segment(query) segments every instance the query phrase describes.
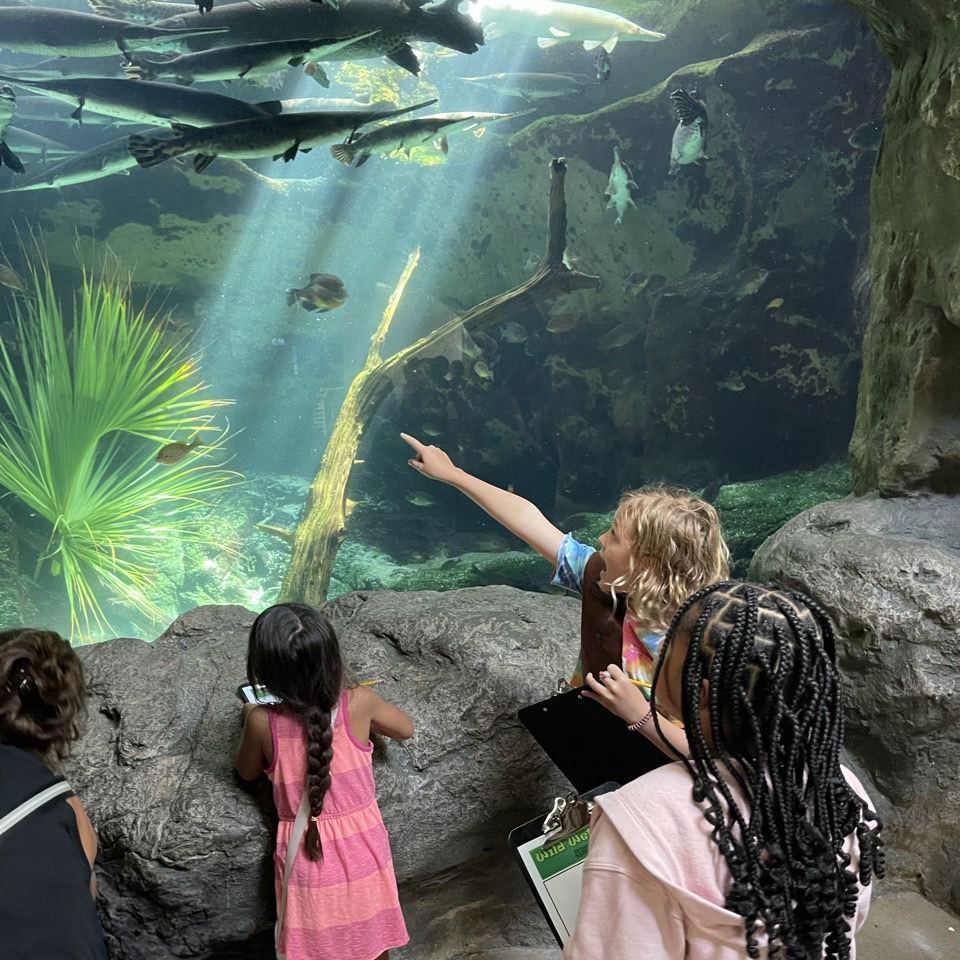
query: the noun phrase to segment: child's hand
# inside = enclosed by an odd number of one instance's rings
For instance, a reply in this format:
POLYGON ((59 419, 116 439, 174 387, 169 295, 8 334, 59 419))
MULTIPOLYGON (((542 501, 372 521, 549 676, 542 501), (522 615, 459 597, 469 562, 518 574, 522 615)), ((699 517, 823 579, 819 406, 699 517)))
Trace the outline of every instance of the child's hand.
POLYGON ((441 448, 431 445, 425 445, 415 438, 402 432, 400 437, 411 446, 417 454, 415 458, 408 460, 409 465, 425 476, 435 480, 446 481, 457 469, 447 454, 441 448))
POLYGON ((586 674, 585 681, 591 691, 583 691, 584 696, 597 701, 628 724, 636 723, 644 719, 650 711, 650 705, 639 688, 635 686, 619 666, 610 663, 605 671, 608 675, 603 683, 593 677, 592 673, 586 674))

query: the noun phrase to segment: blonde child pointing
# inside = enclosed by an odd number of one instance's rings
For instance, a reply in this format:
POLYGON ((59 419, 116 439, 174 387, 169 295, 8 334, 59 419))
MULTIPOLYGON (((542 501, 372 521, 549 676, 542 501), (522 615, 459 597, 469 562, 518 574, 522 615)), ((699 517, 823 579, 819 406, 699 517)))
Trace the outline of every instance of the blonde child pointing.
POLYGON ((406 434, 400 435, 416 452, 408 463, 421 474, 455 487, 556 567, 552 582, 582 597, 581 653, 570 683, 590 687, 586 692, 673 757, 666 742, 685 754, 687 741, 681 729, 663 719, 659 734, 650 719, 649 693, 662 640, 674 614, 688 596, 705 585, 728 577, 729 553, 723 539, 719 519, 712 505, 687 491, 666 487, 646 487, 623 494, 609 530, 599 538, 599 552, 560 530, 529 500, 486 482, 457 467, 443 450, 406 434))

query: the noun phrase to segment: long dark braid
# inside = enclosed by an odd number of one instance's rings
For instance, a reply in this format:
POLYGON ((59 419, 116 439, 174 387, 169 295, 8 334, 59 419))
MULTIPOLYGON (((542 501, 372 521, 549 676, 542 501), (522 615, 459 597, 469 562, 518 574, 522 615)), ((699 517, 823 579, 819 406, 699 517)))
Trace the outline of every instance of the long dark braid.
POLYGON ((250 682, 264 686, 282 700, 281 708, 301 718, 304 725, 307 755, 307 775, 304 788, 307 792, 311 816, 304 836, 304 850, 310 860, 320 860, 323 854, 318 822, 323 810, 324 799, 331 783, 330 770, 333 754, 333 725, 331 715, 344 687, 345 669, 336 635, 330 621, 313 608, 303 604, 287 603, 270 607, 259 615, 251 630, 248 652, 247 674, 250 682))
POLYGON ((771 960, 849 960, 849 921, 856 911, 859 885, 883 876, 881 825, 875 812, 850 788, 839 765, 844 732, 841 677, 836 665, 836 636, 825 611, 805 596, 732 580, 704 588, 689 599, 675 616, 662 649, 654 679, 653 702, 670 645, 679 633, 689 639, 681 679, 682 716, 690 750, 689 760, 681 755, 693 779, 693 800, 700 804, 732 876, 726 907, 744 917, 747 954, 759 958, 758 925, 764 924, 771 960), (859 873, 854 873, 843 842, 855 831, 859 848, 859 873), (701 719, 701 690, 708 681, 708 728, 701 719), (741 810, 730 788, 735 781, 748 804, 741 810))

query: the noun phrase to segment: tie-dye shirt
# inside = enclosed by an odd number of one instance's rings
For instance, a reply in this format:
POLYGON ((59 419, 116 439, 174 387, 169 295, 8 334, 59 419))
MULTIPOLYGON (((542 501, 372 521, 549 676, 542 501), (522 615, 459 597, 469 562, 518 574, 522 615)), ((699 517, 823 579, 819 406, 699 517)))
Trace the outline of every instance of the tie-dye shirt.
MULTIPOLYGON (((623 623, 622 669, 630 678, 642 682, 640 688, 649 699, 656 662, 665 634, 661 625, 637 617, 628 610, 623 623)), ((569 533, 564 536, 558 551, 556 571, 552 583, 582 596, 584 571, 588 560, 596 552, 594 548, 577 541, 569 533)), ((582 666, 579 657, 570 682, 575 688, 583 685, 582 666)))

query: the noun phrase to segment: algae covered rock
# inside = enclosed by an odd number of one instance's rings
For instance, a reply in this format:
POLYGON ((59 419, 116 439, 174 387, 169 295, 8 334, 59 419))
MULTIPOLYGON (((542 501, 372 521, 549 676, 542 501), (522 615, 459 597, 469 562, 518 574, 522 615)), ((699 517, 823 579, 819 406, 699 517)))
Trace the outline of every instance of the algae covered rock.
MULTIPOLYGON (((451 956, 447 941, 476 949, 550 943, 551 938, 504 845, 504 832, 547 808, 563 782, 515 716, 518 708, 542 698, 576 660, 580 608, 574 601, 493 587, 446 593, 346 594, 326 606, 357 679, 378 679, 383 696, 410 712, 418 728, 412 741, 378 743, 375 758, 379 800, 390 835, 402 897, 436 904, 438 887, 455 888, 460 903, 485 903, 485 911, 446 918, 414 910, 410 916, 415 957, 451 956), (503 877, 494 890, 489 877, 503 877)), ((89 725, 67 772, 98 830, 101 848, 98 872, 101 911, 112 958, 147 960, 272 956, 271 925, 274 826, 268 785, 245 786, 233 775, 233 756, 240 729, 240 704, 234 692, 244 677, 247 636, 255 614, 238 606, 203 607, 182 616, 154 643, 120 638, 80 650, 91 694, 89 725)))

